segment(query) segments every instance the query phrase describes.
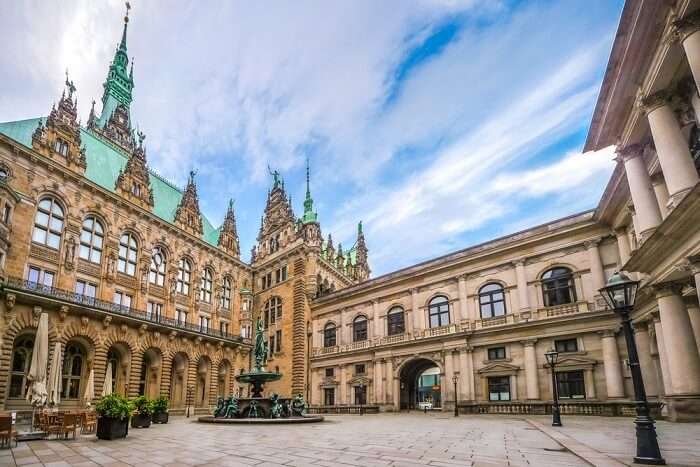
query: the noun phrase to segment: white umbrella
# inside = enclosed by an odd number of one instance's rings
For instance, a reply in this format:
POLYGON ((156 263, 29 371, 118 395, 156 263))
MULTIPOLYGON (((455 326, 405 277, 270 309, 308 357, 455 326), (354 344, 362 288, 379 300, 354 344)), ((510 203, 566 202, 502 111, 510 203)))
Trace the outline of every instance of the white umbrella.
POLYGON ((83 397, 83 399, 88 407, 92 401, 95 397, 94 384, 94 369, 90 367, 90 369, 86 386, 83 397))
POLYGON ((46 385, 48 358, 48 313, 41 313, 35 339, 30 368, 27 378, 31 384, 27 392, 26 399, 31 402, 34 407, 40 407, 45 405, 48 396, 46 385))
POLYGON ((58 405, 60 402, 61 382, 62 376, 62 348, 60 342, 56 342, 53 354, 50 371, 49 370, 48 389, 48 403, 54 406, 58 405))
POLYGON ((113 383, 112 372, 112 362, 110 361, 107 365, 102 394, 104 396, 112 394, 112 387, 113 383))

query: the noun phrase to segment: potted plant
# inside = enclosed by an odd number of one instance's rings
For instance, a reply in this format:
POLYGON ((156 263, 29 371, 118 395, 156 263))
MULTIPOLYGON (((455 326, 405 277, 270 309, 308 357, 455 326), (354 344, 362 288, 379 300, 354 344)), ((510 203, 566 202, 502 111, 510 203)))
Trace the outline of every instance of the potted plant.
POLYGON ((96 435, 99 439, 112 440, 126 437, 128 433, 128 426, 129 420, 132 410, 132 405, 127 399, 118 394, 111 394, 105 396, 96 404, 95 409, 98 415, 96 435))
POLYGON ((153 402, 149 400, 146 396, 139 396, 132 401, 134 409, 134 413, 131 420, 131 424, 132 428, 147 428, 151 425, 153 410, 153 402))
POLYGON ((169 407, 169 399, 165 397, 161 396, 153 401, 153 410, 152 421, 153 423, 164 424, 168 423, 169 417, 168 409, 169 407))

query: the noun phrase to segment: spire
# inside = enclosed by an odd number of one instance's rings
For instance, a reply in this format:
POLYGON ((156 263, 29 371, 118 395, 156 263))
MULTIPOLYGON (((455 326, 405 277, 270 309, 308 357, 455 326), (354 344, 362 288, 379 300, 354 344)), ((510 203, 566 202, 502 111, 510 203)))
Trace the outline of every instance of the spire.
POLYGON ((203 230, 203 224, 199 207, 197 190, 195 180, 196 171, 190 171, 188 179, 188 183, 175 213, 175 221, 181 225, 185 229, 196 235, 202 236, 203 230))
POLYGON ((306 163, 306 196, 304 202, 304 213, 302 217, 302 221, 304 224, 317 222, 317 214, 313 210, 313 200, 311 196, 310 189, 310 169, 309 158, 307 154, 306 163))
POLYGON ((126 9, 126 13, 124 19, 123 33, 119 48, 122 50, 126 51, 127 28, 128 27, 129 15, 129 11, 131 7, 129 2, 128 1, 125 3, 126 9))
POLYGON ((222 227, 221 226, 218 242, 218 246, 235 256, 239 256, 239 242, 237 232, 234 210, 234 204, 233 199, 230 199, 228 209, 222 227))
POLYGON ((357 237, 355 249, 356 249, 356 256, 357 278, 359 281, 363 281, 367 279, 371 272, 368 262, 368 249, 366 245, 363 229, 362 221, 359 221, 357 228, 357 237))

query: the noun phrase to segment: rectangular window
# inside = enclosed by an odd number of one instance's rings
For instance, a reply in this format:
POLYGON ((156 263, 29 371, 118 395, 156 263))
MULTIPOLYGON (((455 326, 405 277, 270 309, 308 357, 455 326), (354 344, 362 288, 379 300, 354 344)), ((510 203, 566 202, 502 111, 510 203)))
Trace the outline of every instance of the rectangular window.
POLYGON ((93 283, 87 281, 81 280, 77 280, 75 287, 75 293, 80 296, 86 297, 88 304, 92 302, 96 296, 97 285, 93 283))
POLYGON ((177 322, 180 324, 185 324, 187 321, 187 317, 188 313, 182 309, 178 309, 177 311, 176 309, 177 322))
POLYGON ((334 377, 334 368, 330 367, 332 368, 325 368, 325 375, 326 377, 330 378, 334 377))
POLYGON ((131 308, 132 296, 121 291, 115 291, 114 298, 114 303, 119 306, 125 308, 131 308))
POLYGON ((48 287, 48 288, 53 287, 55 274, 51 271, 47 271, 37 267, 30 266, 28 271, 27 280, 29 282, 31 287, 41 286, 48 287))
POLYGON ((11 206, 6 202, 4 206, 3 215, 2 219, 5 224, 9 224, 10 223, 11 213, 11 206))
POLYGON ((275 272, 275 282, 278 283, 282 281, 281 274, 281 269, 277 269, 275 272))
POLYGON ((275 334, 275 352, 281 352, 282 330, 277 330, 275 334))
POLYGON ((210 318, 205 316, 200 316, 200 330, 206 333, 209 329, 210 322, 210 318))
POLYGON ((568 339, 555 340, 555 347, 556 351, 561 353, 570 352, 578 352, 578 346, 577 339, 573 338, 568 339))
POLYGON ((510 401, 510 376, 504 376, 502 377, 489 377, 488 381, 489 401, 510 401))
POLYGON ((283 265, 285 266, 282 266, 281 271, 282 281, 286 280, 288 278, 287 265, 283 265))
POLYGON ((355 367, 355 375, 364 375, 366 371, 366 367, 365 364, 356 364, 355 367))
POLYGON ((268 358, 272 358, 275 350, 276 342, 276 335, 270 335, 269 338, 268 358))
POLYGON ((505 347, 495 347, 493 348, 489 348, 488 351, 488 360, 498 360, 505 359, 506 357, 506 351, 505 347))
POLYGON ((151 302, 150 300, 147 304, 147 319, 155 321, 159 321, 162 315, 163 303, 151 302))
POLYGON ((229 331, 229 323, 227 322, 221 322, 220 325, 220 331, 222 335, 227 335, 229 331))
POLYGON ((365 405, 366 403, 366 386, 362 385, 363 386, 354 386, 354 396, 355 404, 358 405, 365 405))
POLYGON ((333 388, 324 388, 324 405, 328 406, 332 406, 335 405, 335 389, 333 388))
POLYGON ((558 394, 560 398, 575 399, 585 399, 585 389, 584 374, 583 370, 578 370, 574 371, 557 372, 557 382, 558 394))

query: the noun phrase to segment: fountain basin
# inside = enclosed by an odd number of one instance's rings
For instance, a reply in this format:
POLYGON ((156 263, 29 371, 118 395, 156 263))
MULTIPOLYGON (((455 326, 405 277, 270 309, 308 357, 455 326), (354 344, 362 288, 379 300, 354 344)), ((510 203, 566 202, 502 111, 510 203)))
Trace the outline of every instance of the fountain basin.
POLYGON ((227 424, 287 424, 310 423, 323 422, 325 417, 313 415, 307 415, 302 417, 278 418, 274 419, 268 418, 217 418, 213 416, 202 416, 198 418, 198 423, 227 424))

